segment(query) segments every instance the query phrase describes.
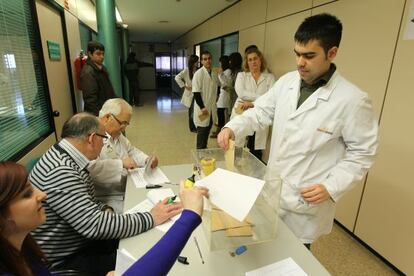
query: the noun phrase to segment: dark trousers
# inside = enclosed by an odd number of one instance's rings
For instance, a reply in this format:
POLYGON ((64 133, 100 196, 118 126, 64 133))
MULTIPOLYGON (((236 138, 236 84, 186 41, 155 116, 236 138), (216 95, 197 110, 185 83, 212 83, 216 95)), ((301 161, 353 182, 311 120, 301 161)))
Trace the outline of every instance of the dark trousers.
POLYGON ((138 80, 129 80, 129 102, 132 106, 135 105, 137 105, 136 106, 140 104, 139 90, 138 85, 138 80))
MULTIPOLYGON (((85 276, 105 276, 107 272, 111 271, 115 269, 116 257, 116 251, 118 247, 119 240, 93 240, 84 248, 81 251, 66 258, 64 262, 53 268, 53 271, 65 271, 65 270, 76 271, 76 275, 85 276)), ((64 273, 62 272, 58 275, 64 275, 64 273)))
POLYGON ((256 134, 255 132, 252 136, 248 136, 247 146, 252 154, 256 157, 261 161, 263 162, 262 159, 262 150, 255 150, 255 134, 256 134))
POLYGON ((203 149, 207 148, 207 146, 209 135, 212 125, 212 118, 210 115, 210 122, 208 126, 206 127, 201 127, 197 126, 197 149, 203 149))
POLYGON ((217 108, 218 123, 218 127, 219 129, 223 128, 226 122, 225 118, 226 108, 217 108))
POLYGON ((197 130, 196 126, 195 126, 193 118, 194 106, 194 99, 193 99, 191 104, 188 110, 189 122, 189 128, 191 132, 196 132, 197 130))

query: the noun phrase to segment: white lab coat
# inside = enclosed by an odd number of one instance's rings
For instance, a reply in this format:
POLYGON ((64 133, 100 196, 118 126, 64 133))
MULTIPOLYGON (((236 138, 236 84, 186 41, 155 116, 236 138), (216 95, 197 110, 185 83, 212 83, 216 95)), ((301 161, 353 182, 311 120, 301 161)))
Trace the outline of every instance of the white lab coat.
MULTIPOLYGON (((211 71, 211 76, 207 70, 204 66, 196 71, 193 77, 192 82, 192 92, 200 92, 204 104, 208 111, 210 115, 216 112, 216 103, 218 82, 218 78, 215 72, 211 71)), ((202 121, 198 118, 201 113, 201 109, 195 101, 194 103, 194 111, 193 116, 194 124, 199 127, 207 127, 210 123, 211 115, 206 119, 202 121)))
POLYGON ((145 166, 148 156, 138 149, 134 147, 126 137, 122 133, 117 139, 113 139, 108 133, 107 135, 109 138, 105 143, 98 158, 90 163, 87 170, 89 171, 95 186, 95 197, 104 203, 111 206, 118 213, 122 213, 126 181, 127 170, 123 168, 122 158, 132 157, 139 167, 145 166))
POLYGON ((230 69, 226 69, 225 71, 221 72, 218 76, 219 81, 220 85, 220 93, 219 97, 217 101, 217 108, 230 108, 231 101, 230 97, 230 93, 234 90, 233 85, 233 83, 234 79, 230 69))
MULTIPOLYGON (((267 92, 273 85, 275 81, 273 74, 266 72, 262 72, 257 83, 250 72, 240 72, 237 76, 235 84, 235 90, 238 96, 233 108, 231 115, 231 119, 239 115, 235 111, 235 110, 239 104, 245 101, 249 101, 254 103, 256 99, 267 92)), ((262 150, 266 148, 266 143, 268 135, 269 127, 265 127, 256 131, 255 142, 255 150, 262 150)), ((237 137, 236 142, 236 146, 243 147, 245 142, 245 137, 237 137)), ((247 135, 254 135, 251 133, 247 135)))
POLYGON ((316 91, 296 110, 300 90, 300 75, 295 71, 282 76, 275 84, 269 92, 256 100, 254 108, 237 117, 225 126, 233 130, 236 136, 244 135, 261 127, 270 126, 274 121, 268 170, 279 173, 282 180, 282 188, 280 206, 280 215, 283 220, 303 243, 310 243, 323 234, 329 233, 332 227, 335 210, 335 204, 353 185, 356 181, 362 179, 367 170, 371 167, 378 145, 378 124, 373 113, 371 104, 367 95, 336 72, 327 84, 316 91), (305 204, 297 189, 317 183, 324 184, 332 198, 318 205, 305 204))
POLYGON ((190 107, 192 102, 193 96, 192 91, 185 88, 185 86, 190 87, 192 86, 192 82, 189 75, 189 70, 190 69, 186 68, 185 69, 175 76, 175 80, 177 84, 178 84, 180 88, 184 88, 184 90, 181 100, 181 103, 188 108, 190 107))

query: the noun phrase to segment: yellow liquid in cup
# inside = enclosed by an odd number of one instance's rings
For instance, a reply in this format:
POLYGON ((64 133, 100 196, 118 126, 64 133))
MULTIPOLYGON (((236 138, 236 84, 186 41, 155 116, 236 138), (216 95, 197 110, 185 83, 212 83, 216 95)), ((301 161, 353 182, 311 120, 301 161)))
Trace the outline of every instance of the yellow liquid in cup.
POLYGON ((214 158, 204 158, 201 160, 201 164, 202 170, 205 176, 207 176, 213 172, 216 168, 216 163, 214 158))

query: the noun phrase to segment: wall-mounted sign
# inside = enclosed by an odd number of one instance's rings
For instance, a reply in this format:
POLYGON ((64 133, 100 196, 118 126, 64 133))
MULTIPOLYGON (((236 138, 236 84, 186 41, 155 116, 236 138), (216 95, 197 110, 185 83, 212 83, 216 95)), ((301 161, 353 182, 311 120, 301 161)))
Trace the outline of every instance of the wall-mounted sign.
POLYGON ((51 60, 60 60, 61 58, 61 54, 60 47, 59 43, 53 41, 47 40, 47 44, 49 56, 50 61, 51 60))

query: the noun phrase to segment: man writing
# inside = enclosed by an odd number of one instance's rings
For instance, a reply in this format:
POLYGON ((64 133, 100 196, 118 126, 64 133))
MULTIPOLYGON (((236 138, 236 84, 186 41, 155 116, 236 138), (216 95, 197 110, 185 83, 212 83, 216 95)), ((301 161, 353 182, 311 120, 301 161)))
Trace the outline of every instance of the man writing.
POLYGON ((282 188, 280 206, 280 216, 301 241, 309 248, 311 243, 320 236, 331 231, 335 210, 335 204, 353 185, 357 181, 361 179, 372 164, 378 146, 378 125, 373 113, 371 104, 367 94, 341 76, 332 62, 337 54, 342 32, 342 25, 336 17, 328 14, 318 14, 305 19, 295 34, 295 44, 294 51, 296 55, 297 71, 288 73, 281 77, 268 92, 256 100, 254 108, 250 109, 227 124, 218 137, 219 145, 224 149, 228 149, 228 140, 240 135, 248 135, 262 127, 273 125, 273 129, 268 169, 271 174, 279 176, 282 181, 282 188))

